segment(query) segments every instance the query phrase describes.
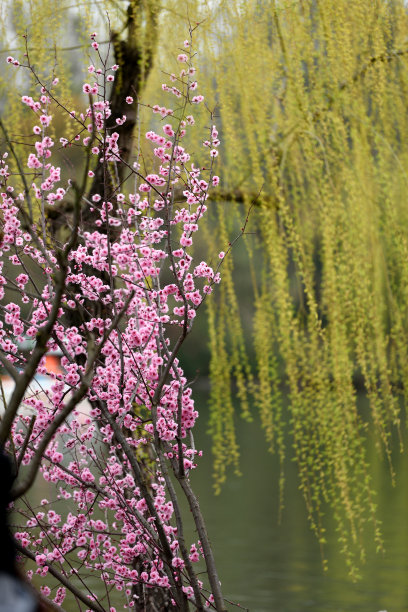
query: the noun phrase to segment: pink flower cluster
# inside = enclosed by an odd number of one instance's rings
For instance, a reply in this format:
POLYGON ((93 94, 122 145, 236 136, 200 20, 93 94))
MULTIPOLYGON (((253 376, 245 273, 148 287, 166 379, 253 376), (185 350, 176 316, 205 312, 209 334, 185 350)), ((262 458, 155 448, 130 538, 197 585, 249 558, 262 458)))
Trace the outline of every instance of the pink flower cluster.
MULTIPOLYGON (((199 560, 202 553, 200 542, 191 545, 187 557, 179 545, 179 534, 165 470, 173 470, 187 479, 199 456, 190 435, 198 416, 191 390, 177 356, 178 346, 192 328, 197 309, 221 277, 207 262, 195 262, 191 247, 205 211, 210 188, 219 182, 212 169, 219 142, 216 127, 210 129, 208 170, 197 168, 179 141, 194 122, 191 114, 163 127, 164 136, 148 130, 145 138, 152 143, 157 166, 145 176, 134 170, 139 182, 136 192, 116 189, 113 197, 98 192, 82 205, 94 211, 95 228, 78 227, 78 241, 67 253, 64 288, 57 286, 63 271, 61 254, 68 247, 46 239, 34 221, 21 223, 28 196, 50 205, 72 193, 70 182, 61 187, 61 169, 51 164, 54 141, 46 134, 53 118, 49 93, 43 85, 38 101, 26 95, 21 100, 35 113, 39 137, 26 165, 33 174, 29 193, 15 195, 4 157, 0 162, 0 222, 2 233, 0 248, 0 299, 5 300, 5 288, 12 288, 20 297, 2 307, 4 313, 0 326, 0 348, 6 360, 23 370, 33 353, 20 350, 29 337, 34 343, 51 319, 56 303, 58 312, 47 340, 47 351, 62 354, 60 371, 48 371, 44 354, 36 369, 36 377, 47 375, 52 382, 48 387, 27 389, 19 414, 15 419, 8 448, 28 470, 52 426, 65 412, 77 389, 88 381, 84 397, 60 423, 46 446, 39 469, 45 481, 53 485, 58 500, 65 500, 57 514, 46 499, 42 508, 24 510, 25 525, 15 534, 21 545, 35 557, 38 575, 46 579, 48 567, 58 567, 75 579, 77 564, 124 595, 124 608, 134 608, 132 587, 136 584, 173 590, 178 583, 189 600, 195 597, 186 566, 199 560), (147 493, 137 481, 134 463, 124 450, 129 447, 136 459, 141 452, 146 459, 152 447, 156 449, 151 468, 154 476, 147 493), (174 205, 174 188, 180 184, 185 203, 174 205), (170 558, 164 556, 161 531, 167 542, 170 558), (74 326, 68 314, 78 311, 78 323, 74 326), (29 271, 38 270, 43 281, 29 271), (12 274, 3 271, 13 266, 12 274)), ((69 113, 78 146, 107 168, 121 163, 119 133, 105 130, 105 122, 112 112, 108 102, 100 97, 101 79, 113 80, 92 64, 88 71, 96 76, 95 84, 82 86, 84 92, 94 97, 82 114, 69 113)), ((189 80, 194 71, 187 54, 179 54, 178 61, 188 65, 179 78, 187 102, 200 102, 203 96, 187 97, 197 84, 189 80)), ((65 598, 65 588, 59 587, 53 601, 60 605, 65 598)), ((153 106, 152 111, 165 117, 173 114, 168 108, 153 106)), ((60 142, 65 148, 73 141, 62 137, 60 142)), ((50 596, 51 588, 44 584, 43 595, 50 596)), ((91 46, 99 53, 95 34, 91 46)))

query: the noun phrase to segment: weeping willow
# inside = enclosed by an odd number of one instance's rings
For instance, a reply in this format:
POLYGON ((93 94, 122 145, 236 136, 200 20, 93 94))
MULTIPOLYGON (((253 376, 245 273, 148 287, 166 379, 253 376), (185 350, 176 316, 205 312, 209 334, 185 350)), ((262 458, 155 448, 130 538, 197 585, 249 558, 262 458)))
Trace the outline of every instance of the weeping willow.
POLYGON ((237 465, 238 457, 229 392, 234 377, 244 416, 248 418, 248 402, 257 407, 268 442, 284 462, 285 446, 292 445, 311 525, 323 545, 325 541, 324 513, 329 505, 337 523, 340 543, 352 576, 365 555, 361 542, 363 528, 370 523, 379 548, 382 544, 367 454, 367 438, 374 433, 378 448, 389 464, 391 478, 395 478, 392 462, 393 434, 402 449, 401 418, 407 391, 407 161, 408 14, 403 1, 334 1, 284 2, 264 1, 216 2, 198 34, 205 59, 201 66, 208 107, 215 112, 222 134, 222 180, 228 205, 215 206, 220 245, 246 215, 234 200, 243 200, 246 207, 255 202, 250 218, 256 238, 242 236, 253 268, 254 290, 253 344, 256 364, 251 364, 251 378, 236 296, 239 285, 230 260, 223 270, 224 293, 209 305, 212 387, 211 431, 214 437, 216 487, 224 481, 228 464, 237 465), (370 414, 363 416, 357 405, 356 381, 361 381, 369 400, 370 414), (284 415, 281 381, 287 384, 289 397, 288 420, 284 415))
MULTIPOLYGON (((222 269, 223 281, 216 299, 208 301, 209 338, 212 382, 210 428, 214 446, 216 490, 224 483, 229 465, 239 470, 239 444, 235 432, 235 405, 232 394, 239 398, 243 418, 250 419, 258 412, 269 447, 277 452, 283 464, 288 445, 293 449, 311 525, 323 546, 325 539, 324 515, 329 506, 338 526, 339 540, 352 575, 365 556, 361 543, 364 526, 370 524, 379 548, 382 544, 367 452, 367 435, 375 435, 377 447, 389 463, 391 478, 395 478, 392 461, 393 440, 396 435, 402 452, 401 422, 408 389, 408 110, 408 14, 403 0, 298 0, 187 1, 165 0, 159 8, 156 70, 152 70, 142 97, 147 101, 159 99, 169 57, 175 56, 189 26, 195 26, 200 86, 223 141, 218 171, 222 179, 224 203, 212 202, 214 222, 207 228, 208 248, 224 247, 242 225, 250 206, 250 220, 241 239, 247 251, 253 290, 253 320, 249 334, 243 327, 239 301, 240 282, 233 257, 226 258, 222 269), (356 381, 361 381, 369 401, 369 415, 363 415, 357 405, 356 381), (283 384, 288 388, 289 406, 283 406, 283 384)), ((126 27, 125 3, 112 1, 73 3, 60 1, 58 15, 51 0, 15 1, 12 19, 16 37, 6 43, 21 45, 17 37, 28 27, 36 63, 43 67, 56 60, 66 76, 61 80, 61 96, 73 96, 74 70, 63 47, 68 45, 65 14, 74 14, 80 26, 76 36, 80 46, 99 13, 101 24, 108 9, 113 28, 126 27)), ((15 91, 2 80, 3 103, 12 125, 21 122, 19 106, 10 104, 15 91)), ((138 34, 142 45, 149 46, 152 29, 143 21, 138 34)), ((210 127, 208 112, 195 116, 202 129, 210 127)), ((149 2, 136 3, 140 10, 149 2)))

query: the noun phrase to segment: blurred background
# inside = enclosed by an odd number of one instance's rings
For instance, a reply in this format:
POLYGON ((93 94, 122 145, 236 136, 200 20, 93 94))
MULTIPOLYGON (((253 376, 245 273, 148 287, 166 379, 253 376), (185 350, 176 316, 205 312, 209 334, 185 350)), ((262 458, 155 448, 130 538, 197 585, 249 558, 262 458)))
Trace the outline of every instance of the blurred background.
MULTIPOLYGON (((294 0, 161 0, 58 1, 58 12, 54 0, 3 0, 0 5, 0 115, 22 160, 32 145, 31 118, 19 102, 22 94, 34 95, 28 71, 11 69, 4 60, 10 55, 24 62, 26 40, 31 64, 44 84, 59 76, 54 95, 70 110, 82 107, 82 81, 89 79, 89 34, 97 30, 101 56, 121 67, 110 95, 117 117, 126 111, 131 129, 122 131, 129 159, 150 168, 153 159, 143 137, 147 129, 160 129, 160 117, 145 105, 172 105, 161 86, 177 68, 176 57, 192 29, 199 89, 206 103, 194 109, 196 125, 184 143, 198 164, 206 163, 202 143, 214 123, 222 139, 216 170, 222 180, 209 205, 209 216, 194 257, 218 264, 218 254, 239 236, 221 269, 223 283, 200 313, 180 358, 187 377, 193 381, 200 417, 195 432, 197 446, 206 452, 193 478, 208 525, 227 598, 252 610, 377 611, 402 612, 408 609, 408 552, 406 420, 405 407, 408 378, 408 137, 408 12, 403 0, 294 0), (135 98, 134 106, 123 103, 127 92, 135 98)), ((58 149, 54 162, 61 165, 63 183, 82 167, 81 148, 58 149)), ((71 137, 64 113, 56 108, 55 137, 71 137)), ((126 183, 122 191, 130 193, 135 185, 126 183)))

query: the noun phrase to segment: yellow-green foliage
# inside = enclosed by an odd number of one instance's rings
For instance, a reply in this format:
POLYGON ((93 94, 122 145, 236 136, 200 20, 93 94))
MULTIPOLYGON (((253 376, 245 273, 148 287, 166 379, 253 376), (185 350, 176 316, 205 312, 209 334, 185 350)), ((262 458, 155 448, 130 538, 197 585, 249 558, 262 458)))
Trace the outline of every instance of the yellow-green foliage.
MULTIPOLYGON (((253 332, 257 382, 254 405, 258 406, 268 442, 283 456, 284 446, 279 378, 288 385, 291 442, 299 469, 300 483, 313 527, 323 544, 325 535, 322 517, 326 504, 330 504, 338 524, 339 536, 351 573, 355 573, 364 523, 372 521, 376 539, 381 546, 366 451, 367 429, 375 429, 379 447, 391 464, 391 431, 400 427, 399 393, 407 391, 408 289, 407 243, 408 129, 406 107, 408 79, 408 16, 403 1, 336 0, 294 1, 248 0, 242 2, 215 2, 197 34, 204 59, 199 60, 201 86, 222 133, 221 172, 223 189, 233 199, 238 189, 248 208, 251 199, 262 187, 261 204, 252 211, 250 231, 257 232, 261 246, 253 253, 258 268, 253 332), (356 406, 355 378, 362 379, 370 401, 371 425, 365 421, 356 406)), ((236 350, 230 336, 239 336, 235 306, 230 300, 233 267, 227 262, 222 271, 225 284, 218 308, 211 304, 210 329, 213 377, 211 427, 215 442, 218 483, 225 479, 225 468, 236 456, 236 442, 231 428, 232 412, 228 393, 234 373, 236 350)), ((219 234, 210 233, 222 248, 226 243, 224 207, 219 207, 219 234)), ((200 3, 188 3, 192 20, 200 21, 206 14, 200 3)), ((227 210, 236 210, 242 221, 246 213, 232 203, 227 210)), ((210 124, 207 115, 201 126, 210 124)), ((231 217, 226 226, 235 227, 231 217)), ((247 235, 248 246, 254 241, 247 235)))
MULTIPOLYGON (((207 227, 209 249, 225 249, 229 236, 241 226, 246 213, 233 201, 238 195, 247 209, 254 196, 261 190, 248 227, 254 235, 244 237, 252 263, 255 301, 252 331, 256 362, 250 373, 236 292, 240 277, 234 276, 233 260, 228 256, 222 268, 223 282, 215 301, 208 300, 212 387, 210 428, 214 438, 217 490, 225 478, 228 464, 238 469, 238 446, 234 428, 233 379, 245 418, 250 418, 250 403, 258 408, 269 445, 283 457, 285 446, 281 395, 283 382, 289 387, 289 433, 312 526, 323 544, 325 535, 322 517, 328 503, 337 519, 339 536, 351 573, 355 570, 363 525, 371 520, 379 546, 380 540, 365 444, 368 428, 376 432, 379 448, 391 462, 391 431, 400 427, 400 393, 408 395, 408 113, 408 15, 403 0, 211 0, 163 0, 159 20, 159 55, 143 96, 145 102, 161 100, 162 69, 169 72, 169 57, 175 57, 190 25, 202 22, 194 34, 198 51, 199 83, 222 139, 218 172, 222 178, 222 190, 231 201, 227 207, 211 204, 219 213, 216 229, 207 227), (356 406, 355 377, 362 378, 370 402, 371 424, 363 419, 356 406)), ((14 1, 16 29, 22 32, 27 15, 31 17, 30 34, 38 65, 52 57, 44 51, 63 40, 64 17, 57 17, 53 0, 14 1), (46 23, 48 35, 41 38, 46 23)), ((78 3, 78 12, 89 30, 97 9, 108 8, 115 27, 124 17, 122 3, 78 3)), ((207 113, 197 110, 199 130, 212 125, 207 113)), ((20 111, 17 104, 6 108, 17 126, 20 111)), ((66 67, 67 56, 57 51, 58 61, 66 67)), ((60 0, 59 8, 73 4, 60 0)))

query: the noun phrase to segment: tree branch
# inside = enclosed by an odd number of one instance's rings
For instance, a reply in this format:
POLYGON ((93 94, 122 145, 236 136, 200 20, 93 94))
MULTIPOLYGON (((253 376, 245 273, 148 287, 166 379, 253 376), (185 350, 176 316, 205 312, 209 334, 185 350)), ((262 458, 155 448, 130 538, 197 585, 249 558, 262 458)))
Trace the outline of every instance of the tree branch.
MULTIPOLYGON (((91 600, 63 574, 56 569, 52 564, 47 564, 49 573, 53 576, 72 593, 76 597, 87 606, 87 607, 95 612, 106 612, 104 608, 97 603, 91 600)), ((25 556, 35 562, 36 560, 34 553, 33 553, 22 546, 19 542, 15 540, 15 546, 18 551, 25 556)), ((59 605, 57 609, 61 610, 59 605)))
POLYGON ((23 480, 15 483, 11 491, 11 501, 20 497, 32 486, 46 449, 52 438, 62 424, 69 415, 83 398, 88 390, 91 384, 94 371, 94 365, 99 356, 102 349, 109 337, 111 333, 117 326, 121 318, 126 311, 134 294, 131 292, 122 310, 114 319, 101 341, 97 346, 91 358, 88 362, 86 371, 82 379, 80 386, 74 392, 67 404, 56 416, 46 431, 38 446, 35 454, 30 463, 28 470, 23 480))

